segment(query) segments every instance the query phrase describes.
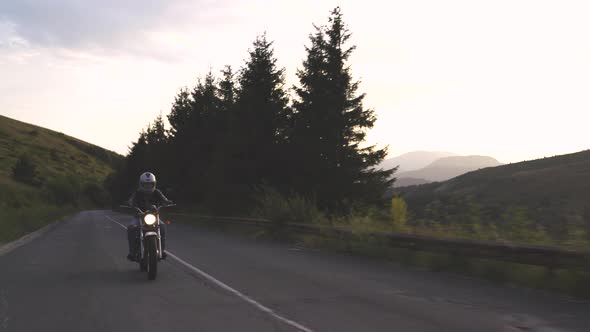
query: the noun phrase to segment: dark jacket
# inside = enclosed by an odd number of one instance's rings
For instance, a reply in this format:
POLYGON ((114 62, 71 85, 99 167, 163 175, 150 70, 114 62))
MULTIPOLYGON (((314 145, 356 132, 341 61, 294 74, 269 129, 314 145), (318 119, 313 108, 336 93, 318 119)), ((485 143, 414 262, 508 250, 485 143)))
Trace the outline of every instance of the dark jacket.
POLYGON ((154 192, 144 192, 138 189, 132 195, 128 200, 128 204, 133 207, 137 207, 144 211, 150 209, 152 205, 159 206, 170 203, 172 202, 164 196, 161 191, 156 189, 154 192))

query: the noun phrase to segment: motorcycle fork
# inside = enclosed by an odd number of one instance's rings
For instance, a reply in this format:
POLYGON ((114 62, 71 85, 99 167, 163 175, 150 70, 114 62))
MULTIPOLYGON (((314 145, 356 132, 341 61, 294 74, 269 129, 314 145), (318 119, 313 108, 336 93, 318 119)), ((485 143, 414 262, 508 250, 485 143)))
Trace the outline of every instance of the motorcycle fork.
POLYGON ((160 220, 158 215, 158 226, 157 230, 158 242, 158 253, 159 259, 163 259, 162 258, 163 253, 161 240, 160 227, 160 220))
POLYGON ((140 229, 140 248, 140 259, 142 259, 146 256, 145 255, 144 249, 145 251, 144 243, 144 239, 143 228, 141 224, 141 222, 139 227, 140 229))

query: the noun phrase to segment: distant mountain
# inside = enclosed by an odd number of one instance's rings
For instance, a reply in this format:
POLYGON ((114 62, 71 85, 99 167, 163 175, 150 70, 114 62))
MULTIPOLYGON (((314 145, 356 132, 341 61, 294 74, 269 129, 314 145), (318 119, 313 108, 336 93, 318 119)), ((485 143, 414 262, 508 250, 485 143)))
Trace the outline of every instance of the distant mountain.
MULTIPOLYGON (((436 160, 422 169, 411 171, 396 173, 400 184, 402 179, 408 178, 419 179, 423 179, 430 182, 444 181, 469 172, 483 168, 499 166, 503 164, 491 157, 487 156, 450 156, 436 160)), ((401 186, 399 183, 395 186, 401 186)))
POLYGON ((443 157, 456 156, 456 154, 448 152, 442 152, 438 151, 434 152, 428 151, 414 151, 395 157, 384 160, 380 165, 381 168, 388 169, 399 166, 398 172, 404 172, 416 170, 423 168, 435 161, 443 157))

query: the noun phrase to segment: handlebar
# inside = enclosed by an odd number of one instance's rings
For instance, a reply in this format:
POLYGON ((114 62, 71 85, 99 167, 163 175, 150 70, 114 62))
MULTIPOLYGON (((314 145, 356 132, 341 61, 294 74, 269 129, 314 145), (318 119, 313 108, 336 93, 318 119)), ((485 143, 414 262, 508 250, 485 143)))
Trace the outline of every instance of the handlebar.
MULTIPOLYGON (((118 207, 125 208, 133 209, 137 212, 141 214, 145 213, 145 211, 143 211, 137 207, 134 207, 126 205, 121 205, 118 207)), ((176 204, 169 204, 167 205, 157 206, 156 209, 157 210, 159 211, 161 208, 164 208, 176 206, 176 204)))

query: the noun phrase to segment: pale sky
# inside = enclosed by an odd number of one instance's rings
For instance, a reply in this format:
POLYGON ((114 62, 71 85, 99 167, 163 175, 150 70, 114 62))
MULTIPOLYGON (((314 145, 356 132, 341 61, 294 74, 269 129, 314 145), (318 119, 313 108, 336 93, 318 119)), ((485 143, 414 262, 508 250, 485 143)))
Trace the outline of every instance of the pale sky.
POLYGON ((497 0, 481 1, 471 0, 339 1, 309 0, 288 1, 184 0, 151 1, 141 0, 0 0, 0 114, 53 129, 124 154, 140 131, 161 112, 166 115, 180 87, 194 86, 197 77, 205 74, 211 67, 216 73, 227 63, 239 69, 255 36, 267 30, 269 39, 274 40, 279 65, 286 67, 289 86, 296 83, 294 72, 301 65, 312 24, 324 24, 331 9, 340 5, 353 36, 352 43, 358 47, 351 60, 353 75, 362 81, 360 91, 368 93, 364 105, 375 109, 379 120, 369 135, 369 142, 390 146, 390 156, 416 150, 441 150, 464 154, 490 155, 505 163, 590 149, 590 1, 497 0))

